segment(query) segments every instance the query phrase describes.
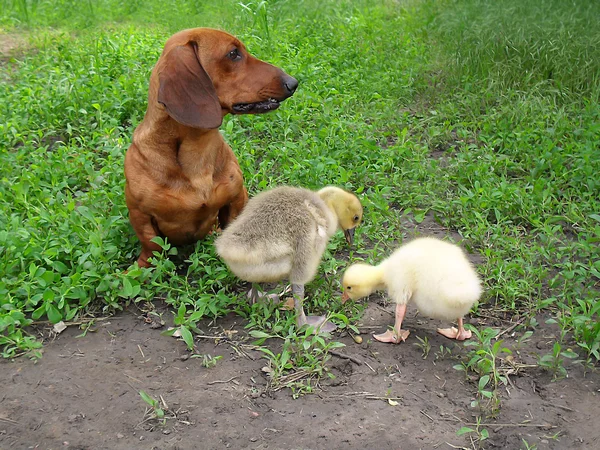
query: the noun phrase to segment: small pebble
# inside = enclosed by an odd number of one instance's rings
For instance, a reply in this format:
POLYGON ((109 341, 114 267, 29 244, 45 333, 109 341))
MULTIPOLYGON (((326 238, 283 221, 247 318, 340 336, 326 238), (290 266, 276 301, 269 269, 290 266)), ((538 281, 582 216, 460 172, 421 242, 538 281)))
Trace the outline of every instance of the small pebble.
POLYGON ((117 433, 116 437, 119 439, 125 438, 123 437, 125 436, 121 433, 117 433))
POLYGON ((188 354, 184 354, 180 356, 180 360, 183 361, 185 361, 189 359, 189 355, 188 354))
POLYGON ((255 437, 251 437, 249 440, 252 442, 255 442, 259 439, 255 437))
POLYGON ((171 432, 171 430, 167 429, 165 430, 163 430, 163 434, 165 435, 169 435, 171 432))
POLYGON ((358 344, 361 344, 363 342, 363 338, 362 337, 358 335, 354 335, 353 337, 354 341, 358 344))

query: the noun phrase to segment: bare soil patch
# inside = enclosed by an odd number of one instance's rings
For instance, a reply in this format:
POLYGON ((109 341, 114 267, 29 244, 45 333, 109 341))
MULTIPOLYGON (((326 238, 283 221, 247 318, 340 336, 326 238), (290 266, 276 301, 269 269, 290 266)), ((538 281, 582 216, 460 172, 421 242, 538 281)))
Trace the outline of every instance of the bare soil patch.
POLYGON ((17 57, 25 52, 28 48, 26 36, 18 33, 0 33, 0 66, 4 66, 8 64, 12 58, 17 57))
POLYGON ((28 47, 27 41, 25 35, 14 33, 0 33, 0 80, 5 81, 10 81, 12 75, 15 69, 14 59, 25 53, 25 51, 31 51, 28 47))
POLYGON ((8 58, 12 56, 18 49, 23 47, 26 41, 24 37, 20 35, 15 33, 9 34, 0 34, 0 58, 8 58))
MULTIPOLYGON (((316 393, 293 399, 289 389, 270 393, 266 374, 260 370, 267 362, 258 351, 246 350, 248 358, 226 340, 200 339, 199 351, 223 358, 212 369, 203 367, 200 359, 189 358, 183 342, 164 336, 134 310, 97 323, 85 337, 76 337, 82 331, 72 326, 45 345, 43 358, 36 363, 25 358, 0 362, 0 377, 3 388, 0 398, 0 448, 5 449, 134 449, 248 448, 253 449, 421 449, 473 447, 468 438, 454 434, 465 423, 473 423, 477 412, 469 406, 477 387, 453 367, 465 348, 434 333, 438 322, 420 318, 410 308, 405 324, 413 332, 406 343, 397 346, 376 343, 365 332, 363 344, 357 345, 348 335, 337 338, 348 346, 339 351, 358 359, 362 364, 333 356, 328 365, 336 379, 322 379, 316 393), (166 402, 170 418, 163 427, 154 421, 143 422, 146 405, 139 396, 140 389, 166 402), (432 348, 425 360, 417 337, 428 338, 432 348), (385 399, 393 398, 399 403, 394 407, 385 399), (452 351, 442 354, 441 345, 452 351)), ((510 386, 502 390, 502 408, 498 417, 487 424, 491 437, 486 448, 522 449, 522 438, 542 449, 595 449, 600 447, 600 430, 595 424, 600 413, 598 373, 583 373, 581 366, 571 366, 568 378, 553 383, 549 374, 535 367, 514 371, 510 386)), ((549 352, 558 330, 540 324, 526 347, 513 355, 516 362, 534 363, 536 354, 549 352)), ((371 302, 359 326, 366 332, 380 332, 393 321, 391 306, 371 302)), ((225 330, 234 330, 234 340, 241 343, 247 335, 241 318, 232 314, 217 321, 216 329, 203 324, 207 335, 220 335, 225 330)), ((510 331, 503 336, 511 348, 520 332, 510 331)), ((509 327, 504 322, 487 323, 479 317, 479 325, 509 327)), ((266 342, 273 351, 280 347, 279 342, 266 342)), ((165 319, 172 314, 163 308, 165 319)))

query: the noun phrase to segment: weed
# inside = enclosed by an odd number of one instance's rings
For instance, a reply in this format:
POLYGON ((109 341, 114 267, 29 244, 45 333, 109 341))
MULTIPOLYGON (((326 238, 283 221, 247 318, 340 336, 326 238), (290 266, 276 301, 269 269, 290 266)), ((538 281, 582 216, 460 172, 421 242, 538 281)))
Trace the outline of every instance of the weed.
POLYGON ((471 404, 472 407, 480 407, 488 412, 493 416, 498 413, 500 405, 500 400, 498 394, 498 388, 500 384, 507 385, 507 377, 499 372, 499 357, 503 354, 511 354, 510 349, 502 346, 503 340, 492 341, 498 333, 497 330, 490 328, 479 330, 469 326, 473 334, 473 340, 467 341, 464 345, 467 347, 473 347, 467 355, 468 361, 454 366, 455 369, 467 372, 472 371, 479 377, 477 384, 477 397, 471 404))
POLYGON ((95 325, 95 320, 93 319, 83 323, 79 326, 80 330, 84 331, 80 334, 76 336, 77 338, 81 337, 85 337, 89 331, 96 331, 91 328, 95 325))
POLYGON ((428 356, 431 349, 431 345, 427 337, 423 338, 421 338, 417 336, 418 343, 413 344, 421 349, 423 359, 427 359, 428 356))
POLYGON ((334 341, 327 341, 323 335, 315 334, 313 327, 305 327, 299 330, 291 327, 286 335, 273 335, 257 330, 250 331, 250 335, 258 339, 255 344, 260 345, 268 338, 278 338, 283 340, 281 352, 277 353, 265 347, 258 348, 269 360, 269 365, 262 370, 268 374, 270 389, 277 390, 288 386, 292 391, 293 398, 312 392, 314 388, 313 381, 317 381, 326 374, 330 377, 334 376, 328 372, 325 364, 329 358, 328 351, 345 345, 334 341))
POLYGON ((573 359, 579 356, 570 349, 562 350, 562 346, 559 342, 555 342, 551 353, 539 357, 538 364, 553 374, 553 380, 557 380, 568 376, 567 370, 564 366, 565 358, 573 359))
POLYGON ((2 348, 1 356, 4 358, 14 358, 23 355, 28 355, 33 359, 40 359, 42 355, 41 347, 43 345, 32 336, 27 335, 27 333, 20 328, 32 322, 30 319, 25 319, 24 315, 19 311, 14 310, 4 316, 0 316, 0 348, 2 348))
POLYGON ((194 354, 190 356, 192 357, 190 358, 200 358, 202 366, 206 368, 211 368, 215 367, 220 359, 222 359, 222 356, 218 356, 212 357, 211 355, 207 354, 194 354))
MULTIPOLYGON (((579 298, 575 300, 575 306, 562 304, 563 313, 558 316, 558 321, 561 325, 561 329, 572 331, 577 341, 577 345, 585 351, 586 361, 600 360, 600 320, 600 303, 591 299, 583 299, 579 298)), ((555 319, 550 319, 549 323, 556 323, 555 319)))
POLYGON ((562 430, 557 432, 551 435, 543 435, 542 437, 545 439, 553 440, 555 441, 559 441, 560 439, 561 434, 563 434, 562 430))
POLYGON ((439 349, 440 350, 435 352, 435 360, 441 359, 443 358, 452 356, 452 349, 449 348, 443 345, 440 345, 439 349))
POLYGON ((529 444, 526 439, 522 439, 522 441, 523 445, 522 450, 537 450, 537 445, 535 444, 529 444))
POLYGON ((249 28, 252 29, 258 28, 266 38, 268 40, 270 39, 270 35, 268 11, 268 1, 264 0, 259 1, 250 1, 246 3, 241 2, 238 4, 241 10, 251 18, 249 28))
POLYGON ((523 346, 529 342, 532 335, 533 335, 533 331, 529 330, 525 332, 518 338, 514 347, 516 351, 520 350, 523 346))
POLYGON ((146 402, 149 406, 144 414, 144 419, 148 420, 157 419, 163 426, 166 422, 165 411, 161 406, 160 402, 151 396, 146 393, 146 392, 142 390, 138 392, 144 402, 146 402))
POLYGON ((477 444, 478 448, 482 448, 483 444, 489 437, 489 433, 487 429, 483 427, 480 416, 478 416, 476 420, 475 429, 468 426, 461 427, 456 433, 459 436, 467 434, 472 436, 472 441, 477 444))

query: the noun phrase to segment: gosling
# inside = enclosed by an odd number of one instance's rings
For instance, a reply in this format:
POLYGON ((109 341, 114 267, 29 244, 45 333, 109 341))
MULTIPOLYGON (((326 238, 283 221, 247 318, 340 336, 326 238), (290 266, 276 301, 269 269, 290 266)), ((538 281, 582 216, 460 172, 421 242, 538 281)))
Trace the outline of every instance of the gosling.
MULTIPOLYGON (((236 276, 246 281, 254 283, 273 282, 289 279, 292 286, 297 327, 308 325, 325 332, 334 331, 335 325, 327 322, 325 316, 306 316, 303 309, 304 285, 314 278, 329 239, 339 229, 343 230, 347 243, 352 245, 356 227, 360 224, 363 214, 361 203, 355 195, 336 187, 328 186, 316 192, 296 187, 280 187, 262 193, 251 199, 242 212, 218 238, 215 243, 217 252, 236 276)), ((251 291, 251 301, 257 301, 258 294, 254 285, 251 291)))
POLYGON ((387 259, 378 265, 356 264, 349 267, 343 277, 343 288, 342 303, 351 298, 355 300, 369 295, 377 290, 387 289, 389 295, 396 304, 394 329, 373 336, 377 341, 396 344, 406 340, 410 332, 401 328, 408 302, 413 302, 422 314, 429 317, 447 320, 457 320, 458 328, 451 327, 437 330, 443 336, 460 341, 471 338, 471 331, 464 329, 463 318, 482 294, 480 279, 460 247, 434 238, 418 238, 400 247, 387 259))

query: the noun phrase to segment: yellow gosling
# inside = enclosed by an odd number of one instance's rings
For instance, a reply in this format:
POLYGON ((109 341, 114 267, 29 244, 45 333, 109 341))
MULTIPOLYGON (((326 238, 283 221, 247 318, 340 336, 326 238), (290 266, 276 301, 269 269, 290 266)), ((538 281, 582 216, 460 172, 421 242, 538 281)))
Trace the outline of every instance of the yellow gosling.
POLYGON ((401 328, 408 303, 413 303, 423 315, 434 318, 448 320, 457 320, 458 328, 437 329, 439 333, 451 339, 464 340, 471 337, 471 332, 463 327, 463 318, 482 294, 481 284, 477 274, 460 247, 434 238, 418 238, 402 246, 388 258, 378 265, 356 264, 349 267, 343 277, 343 301, 365 297, 378 290, 387 290, 389 296, 396 304, 394 329, 373 337, 379 341, 398 344, 409 336, 410 332, 401 328))

